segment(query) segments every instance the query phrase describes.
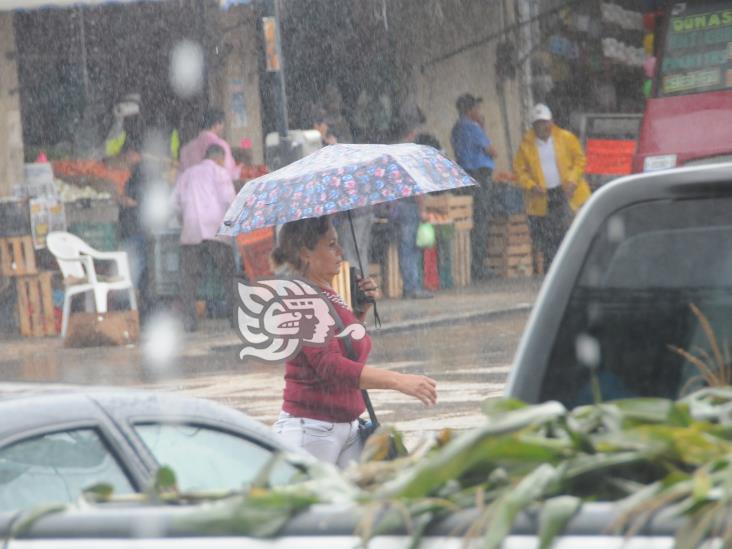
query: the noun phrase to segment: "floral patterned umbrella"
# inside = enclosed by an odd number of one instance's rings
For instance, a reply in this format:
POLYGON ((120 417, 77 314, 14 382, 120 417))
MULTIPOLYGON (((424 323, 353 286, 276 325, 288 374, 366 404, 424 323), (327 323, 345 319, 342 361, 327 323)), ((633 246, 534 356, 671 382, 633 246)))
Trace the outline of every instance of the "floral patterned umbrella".
POLYGON ((289 165, 251 181, 243 187, 225 215, 219 234, 231 236, 300 219, 336 213, 412 196, 462 187, 475 184, 474 180, 456 164, 431 147, 413 144, 381 145, 338 144, 323 148, 289 165))

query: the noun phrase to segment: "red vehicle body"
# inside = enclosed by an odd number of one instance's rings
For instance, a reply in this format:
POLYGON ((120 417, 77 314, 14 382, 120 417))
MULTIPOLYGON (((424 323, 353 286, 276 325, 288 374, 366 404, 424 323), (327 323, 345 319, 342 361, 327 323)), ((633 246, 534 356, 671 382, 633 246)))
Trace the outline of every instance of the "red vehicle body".
POLYGON ((708 0, 704 1, 669 2, 662 13, 656 35, 659 45, 651 98, 647 100, 636 153, 633 160, 633 172, 653 171, 684 165, 706 163, 732 159, 732 3, 728 1, 708 0))

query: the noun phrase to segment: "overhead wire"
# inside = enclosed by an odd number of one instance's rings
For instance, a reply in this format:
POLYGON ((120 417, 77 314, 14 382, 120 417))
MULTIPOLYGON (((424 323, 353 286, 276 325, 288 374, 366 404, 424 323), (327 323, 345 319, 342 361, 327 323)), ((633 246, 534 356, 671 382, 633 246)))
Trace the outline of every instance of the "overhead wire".
MULTIPOLYGON (((492 41, 502 38, 512 32, 537 21, 555 14, 573 5, 578 4, 581 0, 566 0, 561 5, 546 11, 537 14, 525 20, 518 21, 484 37, 464 45, 450 52, 425 62, 420 66, 421 70, 451 58, 471 49, 482 46, 492 41)), ((519 64, 527 59, 525 55, 519 64)))

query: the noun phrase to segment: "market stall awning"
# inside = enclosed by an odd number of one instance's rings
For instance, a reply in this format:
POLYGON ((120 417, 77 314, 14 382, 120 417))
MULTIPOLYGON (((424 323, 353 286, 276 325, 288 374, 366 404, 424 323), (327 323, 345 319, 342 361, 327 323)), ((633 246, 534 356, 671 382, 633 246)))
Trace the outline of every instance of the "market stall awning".
MULTIPOLYGON (((57 8, 88 5, 115 4, 122 4, 143 1, 141 0, 0 0, 0 11, 26 10, 30 10, 50 8, 57 8)), ((222 9, 226 9, 232 6, 240 4, 248 4, 253 0, 216 0, 222 9)), ((154 1, 164 1, 162 0, 151 0, 154 1)))

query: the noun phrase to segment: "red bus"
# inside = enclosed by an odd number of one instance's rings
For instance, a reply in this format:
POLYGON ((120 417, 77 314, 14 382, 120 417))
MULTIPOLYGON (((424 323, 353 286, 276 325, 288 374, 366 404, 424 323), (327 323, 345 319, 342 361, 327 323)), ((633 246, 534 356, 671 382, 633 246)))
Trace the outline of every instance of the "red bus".
POLYGON ((665 7, 656 36, 658 41, 656 66, 651 97, 647 101, 640 132, 637 151, 633 161, 633 172, 653 171, 672 168, 677 166, 709 163, 732 159, 732 2, 728 0, 699 0, 683 2, 669 2, 665 7))

